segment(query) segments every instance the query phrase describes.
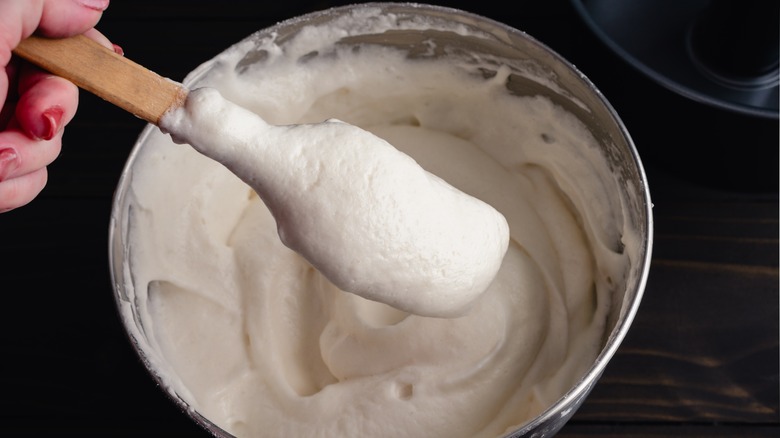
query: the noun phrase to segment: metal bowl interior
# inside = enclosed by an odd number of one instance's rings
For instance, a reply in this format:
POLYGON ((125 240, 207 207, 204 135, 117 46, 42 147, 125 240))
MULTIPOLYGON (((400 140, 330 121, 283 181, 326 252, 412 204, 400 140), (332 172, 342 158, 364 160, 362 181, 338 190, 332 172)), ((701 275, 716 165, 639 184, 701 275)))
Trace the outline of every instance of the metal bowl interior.
MULTIPOLYGON (((629 133, 614 110, 594 85, 572 65, 549 48, 525 33, 498 22, 460 10, 427 5, 396 3, 376 3, 340 7, 297 17, 260 31, 246 38, 258 40, 274 36, 280 45, 307 26, 328 24, 357 8, 380 8, 384 14, 394 14, 400 17, 424 17, 432 22, 458 23, 473 31, 467 36, 450 32, 422 29, 393 31, 345 37, 338 43, 349 45, 374 44, 390 46, 406 51, 409 57, 442 57, 457 53, 476 53, 496 60, 496 67, 505 63, 513 68, 507 87, 510 93, 521 96, 544 95, 579 118, 597 139, 614 178, 624 190, 623 196, 628 203, 627 220, 637 229, 641 239, 641 245, 626 248, 632 261, 630 270, 615 291, 600 354, 584 376, 557 401, 538 416, 507 436, 552 436, 561 428, 583 402, 599 378, 629 329, 641 301, 649 269, 653 235, 651 202, 644 170, 629 133), (438 50, 429 51, 431 41, 438 50), (544 82, 531 78, 544 77, 544 82)), ((128 212, 133 206, 128 196, 135 158, 153 127, 148 125, 139 138, 127 162, 115 194, 109 233, 110 265, 116 301, 131 341, 153 378, 161 381, 149 345, 143 321, 135 308, 133 275, 126 262, 128 249, 128 212)), ((226 437, 230 435, 190 408, 178 394, 168 393, 170 397, 199 424, 215 436, 226 437)), ((261 61, 266 55, 260 50, 249 50, 238 65, 239 69, 261 61)), ((213 66, 207 61, 189 75, 184 84, 196 83, 213 66)), ((483 70, 485 77, 495 75, 495 71, 483 70)))

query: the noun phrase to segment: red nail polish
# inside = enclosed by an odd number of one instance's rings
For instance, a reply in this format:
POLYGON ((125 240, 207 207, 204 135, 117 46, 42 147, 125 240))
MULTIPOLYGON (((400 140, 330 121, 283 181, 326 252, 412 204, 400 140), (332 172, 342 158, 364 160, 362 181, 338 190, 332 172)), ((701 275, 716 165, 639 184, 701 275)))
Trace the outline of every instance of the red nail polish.
POLYGON ((124 51, 121 46, 120 46, 116 44, 112 44, 114 52, 122 56, 124 56, 124 51))
POLYGON ((19 161, 17 152, 13 148, 0 149, 0 182, 6 180, 19 165, 19 161))
POLYGON ((43 130, 41 133, 40 138, 47 140, 51 140, 58 132, 61 126, 60 126, 64 112, 62 108, 55 106, 46 110, 42 113, 43 125, 43 130))

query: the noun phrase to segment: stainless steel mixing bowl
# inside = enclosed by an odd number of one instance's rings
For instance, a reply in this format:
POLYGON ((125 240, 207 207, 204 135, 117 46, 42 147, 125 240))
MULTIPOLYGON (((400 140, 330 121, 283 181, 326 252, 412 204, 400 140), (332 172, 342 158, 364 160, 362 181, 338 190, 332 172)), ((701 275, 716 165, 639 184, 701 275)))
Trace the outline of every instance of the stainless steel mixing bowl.
MULTIPOLYGON (((627 221, 635 226, 641 238, 640 245, 627 247, 632 265, 629 271, 616 287, 601 351, 585 375, 561 397, 539 415, 508 435, 512 437, 538 437, 554 435, 577 410, 595 385, 629 329, 639 306, 644 291, 650 263, 653 234, 651 203, 645 174, 631 138, 617 114, 595 86, 572 65, 549 48, 525 33, 498 22, 460 10, 418 4, 377 3, 340 7, 297 17, 260 31, 247 38, 264 38, 276 33, 276 41, 284 41, 311 24, 326 24, 358 8, 379 8, 385 13, 405 17, 426 17, 430 20, 458 23, 474 31, 467 36, 450 32, 419 30, 401 31, 345 37, 340 43, 349 45, 376 44, 391 46, 407 51, 410 57, 445 57, 452 53, 488 54, 495 59, 509 60, 546 78, 544 83, 528 79, 518 72, 512 74, 508 82, 509 91, 517 95, 543 95, 578 117, 597 139, 610 165, 612 176, 624 190, 623 196, 628 204, 627 221), (440 48, 432 53, 430 46, 440 48)), ((135 307, 132 269, 126 262, 128 221, 128 211, 132 206, 128 199, 128 187, 136 154, 150 131, 157 128, 149 126, 141 135, 128 161, 115 195, 110 233, 111 271, 117 302, 134 346, 154 378, 160 380, 154 361, 150 359, 144 324, 135 307)), ((169 390, 170 397, 199 424, 216 436, 223 437, 230 435, 193 410, 176 394, 169 390)), ((262 60, 265 53, 248 51, 237 69, 262 60)), ((206 63, 188 77, 188 81, 194 81, 208 71, 210 64, 206 63)))

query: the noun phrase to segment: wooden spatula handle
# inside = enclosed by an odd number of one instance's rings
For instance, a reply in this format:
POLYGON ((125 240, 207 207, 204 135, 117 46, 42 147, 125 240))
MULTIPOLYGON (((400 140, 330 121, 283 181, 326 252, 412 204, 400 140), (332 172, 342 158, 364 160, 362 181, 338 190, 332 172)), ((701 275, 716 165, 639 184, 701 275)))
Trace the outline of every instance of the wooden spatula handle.
POLYGON ((80 35, 74 37, 59 39, 54 39, 32 36, 22 41, 14 51, 16 55, 51 73, 69 80, 79 87, 94 94, 150 123, 157 124, 161 116, 170 109, 180 106, 185 101, 187 90, 179 83, 169 80, 122 56, 86 37, 80 35))

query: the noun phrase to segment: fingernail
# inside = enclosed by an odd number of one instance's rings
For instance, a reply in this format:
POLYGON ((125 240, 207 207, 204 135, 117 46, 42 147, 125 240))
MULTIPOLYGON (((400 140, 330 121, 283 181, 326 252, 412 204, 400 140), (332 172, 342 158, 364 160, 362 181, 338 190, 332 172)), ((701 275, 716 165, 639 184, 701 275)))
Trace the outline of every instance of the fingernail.
POLYGON ((0 182, 6 180, 19 165, 18 155, 14 149, 10 148, 0 149, 0 182))
POLYGON ((109 5, 110 0, 76 0, 76 2, 85 7, 98 11, 104 11, 109 5))
POLYGON ((44 111, 41 116, 41 125, 37 128, 39 132, 34 132, 33 135, 44 140, 51 140, 59 131, 62 118, 64 112, 62 108, 55 106, 44 111))
POLYGON ((121 46, 120 46, 116 44, 112 44, 114 52, 120 55, 124 56, 124 51, 121 46))

